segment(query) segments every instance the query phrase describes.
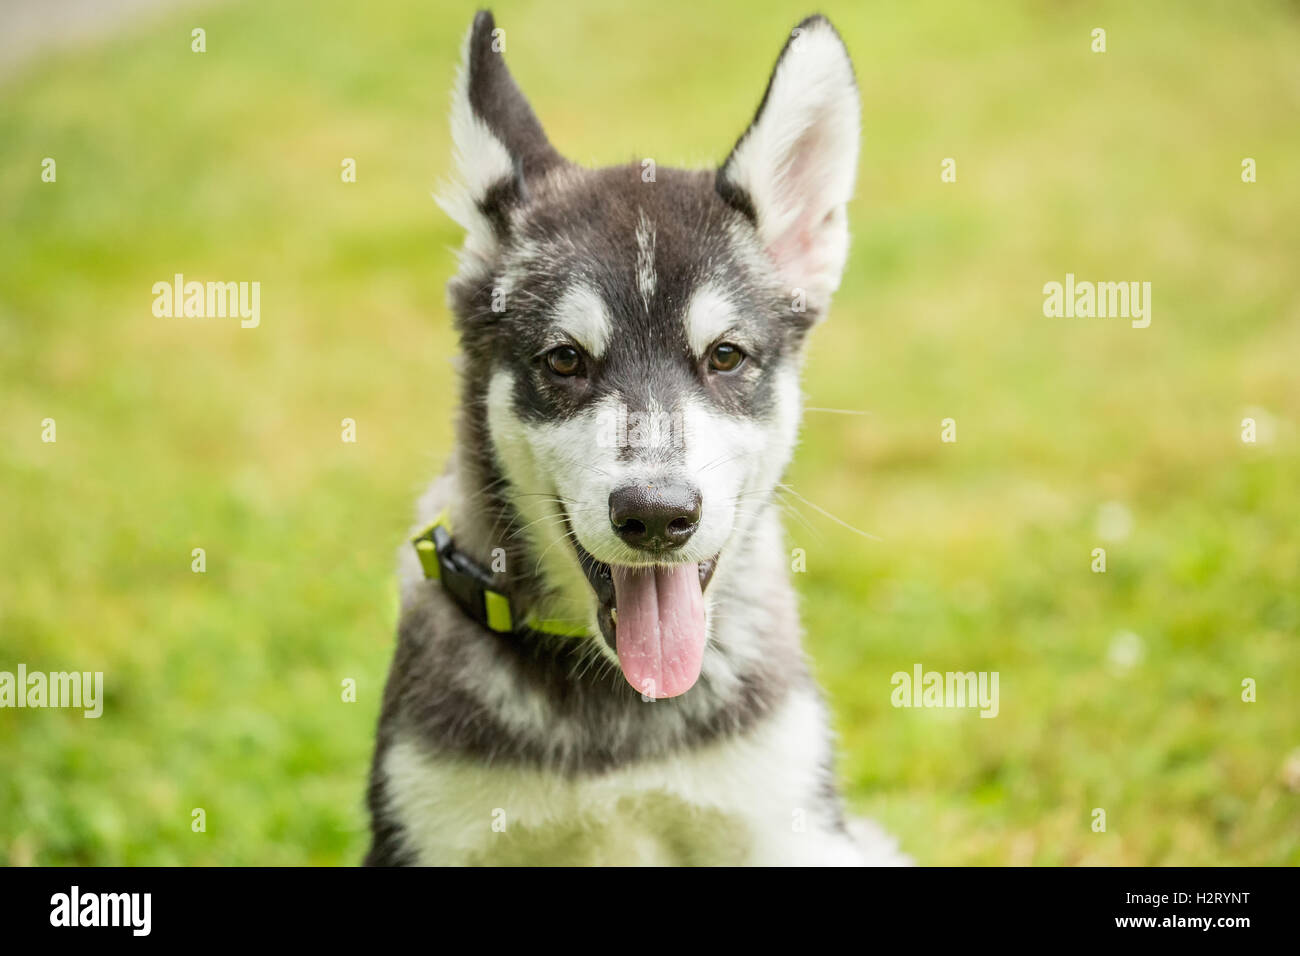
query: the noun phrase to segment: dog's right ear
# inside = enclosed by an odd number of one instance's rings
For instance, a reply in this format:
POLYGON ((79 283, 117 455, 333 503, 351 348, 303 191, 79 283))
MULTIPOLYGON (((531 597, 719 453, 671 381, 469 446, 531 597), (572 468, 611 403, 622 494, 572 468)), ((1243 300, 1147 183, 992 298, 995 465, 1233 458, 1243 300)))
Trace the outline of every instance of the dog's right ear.
POLYGON ((461 64, 453 91, 451 126, 454 156, 460 182, 438 202, 467 232, 464 254, 471 259, 491 261, 507 233, 510 207, 527 201, 529 182, 565 160, 553 149, 535 115, 506 67, 504 31, 496 28, 491 12, 479 11, 463 43, 461 64))

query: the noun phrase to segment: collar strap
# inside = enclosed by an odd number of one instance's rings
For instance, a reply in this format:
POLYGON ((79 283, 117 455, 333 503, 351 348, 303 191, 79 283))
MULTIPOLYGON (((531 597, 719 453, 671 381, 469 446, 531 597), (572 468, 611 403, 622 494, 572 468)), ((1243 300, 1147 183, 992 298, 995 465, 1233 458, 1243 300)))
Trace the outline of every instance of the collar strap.
POLYGON ((525 633, 529 631, 558 636, 587 636, 588 629, 562 621, 536 618, 520 613, 513 605, 508 594, 496 588, 493 572, 456 548, 453 542, 448 514, 445 508, 436 519, 411 539, 426 579, 439 581, 443 589, 468 616, 482 626, 496 633, 525 633))

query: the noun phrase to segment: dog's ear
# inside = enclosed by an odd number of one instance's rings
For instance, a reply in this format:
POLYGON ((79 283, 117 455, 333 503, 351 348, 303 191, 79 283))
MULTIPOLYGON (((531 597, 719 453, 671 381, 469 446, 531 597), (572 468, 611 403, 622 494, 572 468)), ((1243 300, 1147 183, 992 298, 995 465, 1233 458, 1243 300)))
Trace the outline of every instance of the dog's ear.
POLYGON ((459 184, 438 200, 445 210, 467 231, 465 253, 472 258, 491 259, 507 230, 509 208, 527 200, 529 182, 565 160, 550 145, 539 121, 508 70, 504 60, 505 32, 496 28, 491 12, 479 11, 463 43, 461 63, 452 95, 451 131, 459 184))
POLYGON ((852 65, 842 40, 827 19, 815 15, 797 25, 779 57, 756 115, 718 172, 716 182, 719 194, 753 221, 762 242, 786 282, 805 291, 813 304, 823 311, 832 292, 838 287, 848 251, 846 205, 853 191, 858 156, 860 103, 852 65))

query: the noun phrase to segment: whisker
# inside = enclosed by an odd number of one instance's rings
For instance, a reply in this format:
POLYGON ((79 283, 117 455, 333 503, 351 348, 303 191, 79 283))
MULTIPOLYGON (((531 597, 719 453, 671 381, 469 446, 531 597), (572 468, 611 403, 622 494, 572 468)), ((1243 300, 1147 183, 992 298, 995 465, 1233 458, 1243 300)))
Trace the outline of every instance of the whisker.
POLYGON ((559 522, 563 522, 563 515, 556 513, 542 515, 542 516, 521 526, 512 532, 507 536, 506 540, 512 540, 528 529, 543 522, 550 521, 559 522))
POLYGON ((775 486, 793 495, 801 501, 831 520, 843 527, 867 539, 879 542, 881 538, 857 528, 841 519, 798 493, 788 485, 779 483, 775 486))

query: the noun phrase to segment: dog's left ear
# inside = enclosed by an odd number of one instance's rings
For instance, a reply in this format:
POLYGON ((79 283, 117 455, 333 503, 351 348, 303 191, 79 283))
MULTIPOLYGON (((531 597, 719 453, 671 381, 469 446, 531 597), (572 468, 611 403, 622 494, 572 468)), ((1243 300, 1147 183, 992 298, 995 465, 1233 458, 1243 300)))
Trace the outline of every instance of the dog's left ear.
POLYGON ((507 68, 504 59, 505 33, 496 27, 492 13, 479 10, 464 41, 460 68, 452 94, 451 129, 454 153, 460 181, 455 189, 439 199, 444 208, 467 232, 464 254, 472 260, 491 261, 506 231, 510 207, 527 201, 529 183, 565 161, 549 142, 538 119, 507 68))
POLYGON ((790 287, 805 290, 811 303, 822 312, 840 281, 848 250, 846 206, 854 188, 860 128, 860 103, 851 61, 839 35, 825 17, 813 16, 797 25, 779 56, 756 116, 718 172, 716 183, 722 197, 752 220, 767 252, 790 287))

